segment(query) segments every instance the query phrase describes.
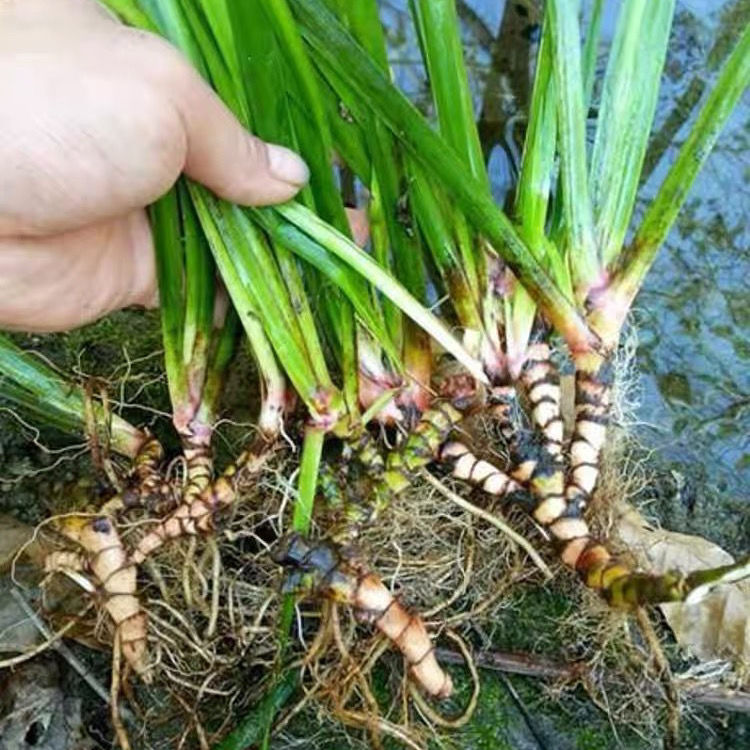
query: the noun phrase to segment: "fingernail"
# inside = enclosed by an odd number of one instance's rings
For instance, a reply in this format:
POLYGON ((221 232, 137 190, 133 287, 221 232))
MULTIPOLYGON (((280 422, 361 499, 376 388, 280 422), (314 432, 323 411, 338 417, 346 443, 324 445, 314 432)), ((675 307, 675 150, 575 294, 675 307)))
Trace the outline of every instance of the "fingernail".
POLYGON ((281 181, 285 182, 294 186, 301 187, 307 183, 309 179, 309 170, 306 164, 301 157, 291 150, 279 145, 272 144, 268 144, 268 154, 270 171, 273 176, 281 181))

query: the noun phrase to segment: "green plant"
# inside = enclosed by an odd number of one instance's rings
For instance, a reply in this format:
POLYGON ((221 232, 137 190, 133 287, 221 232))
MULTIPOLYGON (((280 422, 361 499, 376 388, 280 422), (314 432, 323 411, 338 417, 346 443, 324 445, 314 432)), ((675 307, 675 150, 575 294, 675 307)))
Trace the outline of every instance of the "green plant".
MULTIPOLYGON (((182 439, 189 480, 174 509, 133 553, 138 564, 167 539, 211 531, 214 514, 234 501, 241 472, 256 473, 299 397, 304 425, 297 491, 290 524, 296 535, 280 559, 288 566, 287 587, 327 594, 382 625, 392 601, 376 606, 359 596, 361 579, 373 580, 363 549, 350 561, 362 528, 375 523, 429 461, 443 462, 458 477, 510 502, 532 500, 534 518, 558 544, 562 560, 617 607, 700 597, 711 585, 748 575, 748 563, 687 575, 638 573, 593 537, 583 515, 596 487, 611 409, 611 362, 627 313, 706 155, 750 79, 750 26, 744 30, 661 187, 627 247, 626 242, 657 98, 675 3, 640 0, 622 4, 602 89, 592 150, 586 144, 587 109, 592 93, 602 3, 596 1, 585 43, 581 44, 577 1, 548 0, 542 32, 521 167, 510 217, 493 201, 473 113, 454 0, 411 0, 410 5, 436 116, 431 124, 391 82, 376 0, 140 0, 105 0, 126 22, 163 34, 184 52, 246 127, 301 152, 311 168, 311 182, 293 203, 263 209, 232 206, 184 180, 152 208, 159 272, 165 361, 175 426, 182 439), (215 479, 208 451, 222 381, 241 325, 257 363, 263 397, 259 422, 261 437, 215 479), (497 420, 510 457, 508 467, 495 467, 449 436, 468 410, 486 410, 497 420), (371 236, 370 249, 358 248, 351 240, 343 199, 355 183, 366 193, 371 236), (572 439, 564 441, 555 348, 576 370, 576 422, 572 439), (349 462, 371 481, 364 501, 337 485, 334 473, 349 462), (369 422, 396 423, 403 433, 399 447, 384 455, 369 422), (441 372, 439 347, 462 367, 459 374, 441 372), (319 544, 306 539, 317 516, 328 539, 319 544), (331 437, 343 442, 340 458, 323 456, 331 437), (441 304, 428 310, 429 287, 438 288, 441 304), (460 343, 450 330, 456 325, 464 336, 460 343)), ((50 405, 35 412, 72 431, 85 425, 85 399, 0 339, 1 394, 33 410, 37 396, 50 405)), ((280 613, 279 648, 270 690, 248 731, 267 740, 274 714, 293 691, 283 673, 294 599, 288 595, 280 613)), ((126 454, 139 462, 140 433, 116 420, 111 433, 126 454)))

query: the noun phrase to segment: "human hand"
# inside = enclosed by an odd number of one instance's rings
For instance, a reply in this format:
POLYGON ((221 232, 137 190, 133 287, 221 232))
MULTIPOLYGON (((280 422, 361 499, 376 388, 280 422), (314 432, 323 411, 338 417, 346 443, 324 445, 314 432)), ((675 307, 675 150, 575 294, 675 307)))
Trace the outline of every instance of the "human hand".
POLYGON ((246 132, 179 52, 158 37, 121 26, 93 0, 0 0, 0 329, 42 332, 64 330, 85 324, 113 310, 132 305, 155 306, 157 295, 151 234, 144 208, 167 191, 182 171, 229 201, 250 205, 277 203, 291 198, 309 178, 305 163, 289 149, 264 143, 246 132))

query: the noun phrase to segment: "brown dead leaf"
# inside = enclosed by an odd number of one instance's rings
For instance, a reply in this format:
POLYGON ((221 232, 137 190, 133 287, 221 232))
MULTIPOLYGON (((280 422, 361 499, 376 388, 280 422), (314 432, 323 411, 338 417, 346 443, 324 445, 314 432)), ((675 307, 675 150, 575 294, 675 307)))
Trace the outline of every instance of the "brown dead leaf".
MULTIPOLYGON (((0 514, 0 573, 7 571, 10 567, 15 556, 19 549, 31 539, 34 533, 34 528, 20 522, 10 515, 0 514)), ((44 554, 37 543, 31 543, 26 548, 24 552, 34 564, 43 566, 44 554)))
MULTIPOLYGON (((745 665, 750 665, 750 580, 721 585, 695 604, 674 603, 659 605, 679 644, 703 661, 722 659, 745 665)), ((701 537, 673 532, 653 527, 645 518, 629 505, 622 503, 616 510, 614 532, 643 568, 658 573, 674 570, 686 572, 734 563, 733 557, 719 546, 701 537)))

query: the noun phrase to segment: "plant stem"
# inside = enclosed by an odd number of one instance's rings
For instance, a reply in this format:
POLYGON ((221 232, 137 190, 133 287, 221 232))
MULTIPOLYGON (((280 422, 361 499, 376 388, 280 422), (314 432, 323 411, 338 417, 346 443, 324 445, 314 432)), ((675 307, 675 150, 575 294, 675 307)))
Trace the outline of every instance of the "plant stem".
POLYGON ((368 255, 346 238, 313 214, 297 204, 290 203, 276 207, 275 211, 291 223, 299 227, 311 237, 347 263, 396 304, 400 309, 433 337, 460 362, 464 365, 479 382, 487 382, 481 364, 471 356, 453 336, 444 324, 425 308, 384 269, 368 255))
MULTIPOLYGON (((312 425, 307 425, 303 440, 298 483, 298 497, 293 510, 292 527, 294 531, 304 536, 309 533, 312 517, 323 445, 326 433, 325 429, 312 425)), ((279 639, 276 659, 277 669, 281 668, 288 643, 290 630, 294 614, 294 594, 287 594, 283 597, 278 627, 279 639)), ((264 744, 268 741, 271 723, 276 710, 272 710, 266 717, 268 722, 264 729, 264 744)))
POLYGON ((162 336, 164 347, 164 360, 171 403, 174 409, 188 400, 188 390, 183 351, 184 319, 183 283, 184 271, 184 256, 177 195, 176 190, 171 190, 152 205, 150 209, 154 238, 156 265, 159 288, 159 296, 162 336))
POLYGON ((305 535, 309 532, 313 511, 314 500, 316 491, 318 474, 326 430, 313 425, 306 426, 303 442, 298 487, 298 499, 295 505, 292 522, 292 526, 295 531, 305 535))

